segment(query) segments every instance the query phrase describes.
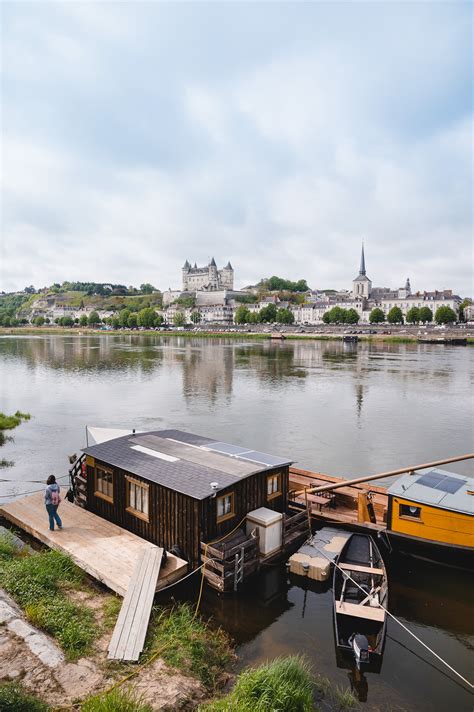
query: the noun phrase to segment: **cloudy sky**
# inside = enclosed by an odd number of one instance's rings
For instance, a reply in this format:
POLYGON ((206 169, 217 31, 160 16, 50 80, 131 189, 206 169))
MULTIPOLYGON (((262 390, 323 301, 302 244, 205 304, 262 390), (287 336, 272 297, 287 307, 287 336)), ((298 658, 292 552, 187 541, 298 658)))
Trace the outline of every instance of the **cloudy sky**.
POLYGON ((219 266, 231 259, 239 287, 275 274, 295 279, 305 277, 313 288, 349 287, 358 267, 361 240, 365 240, 367 271, 376 286, 400 286, 409 275, 414 289, 452 288, 463 295, 472 293, 472 4, 467 2, 190 3, 176 2, 40 2, 2 2, 2 15, 2 175, 0 288, 7 291, 75 279, 138 284, 148 281, 161 288, 179 286, 181 267, 186 258, 204 264, 213 254, 219 266))

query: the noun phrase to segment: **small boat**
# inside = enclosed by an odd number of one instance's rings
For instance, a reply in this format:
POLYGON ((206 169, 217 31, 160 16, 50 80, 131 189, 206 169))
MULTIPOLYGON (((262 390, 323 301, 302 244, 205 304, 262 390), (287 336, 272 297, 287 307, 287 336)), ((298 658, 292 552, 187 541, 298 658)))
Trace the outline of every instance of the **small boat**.
POLYGON ((385 566, 381 554, 370 536, 363 534, 353 534, 346 543, 335 563, 333 586, 335 635, 337 648, 342 652, 352 655, 359 670, 364 669, 382 656, 386 630, 386 612, 382 606, 386 608, 388 597, 388 586, 385 566))

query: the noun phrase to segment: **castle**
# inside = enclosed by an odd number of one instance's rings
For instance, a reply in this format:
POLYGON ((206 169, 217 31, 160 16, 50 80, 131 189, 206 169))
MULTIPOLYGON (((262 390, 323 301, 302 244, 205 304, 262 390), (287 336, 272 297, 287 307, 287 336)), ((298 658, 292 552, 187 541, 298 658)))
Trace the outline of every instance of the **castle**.
POLYGON ((198 267, 195 263, 193 268, 187 259, 182 269, 182 291, 205 291, 228 290, 233 290, 234 286, 234 272, 230 260, 223 269, 219 270, 213 257, 206 267, 198 267))

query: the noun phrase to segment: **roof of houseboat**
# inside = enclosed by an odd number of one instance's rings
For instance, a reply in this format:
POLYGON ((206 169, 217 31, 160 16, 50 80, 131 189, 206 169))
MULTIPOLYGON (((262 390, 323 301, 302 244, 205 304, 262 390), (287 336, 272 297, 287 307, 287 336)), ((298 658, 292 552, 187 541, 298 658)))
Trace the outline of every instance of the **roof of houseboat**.
POLYGON ((82 449, 86 454, 106 463, 199 500, 209 497, 212 493, 226 488, 243 479, 259 472, 291 464, 290 460, 205 437, 177 430, 164 430, 144 433, 128 434, 95 444, 82 449), (217 484, 214 489, 211 483, 217 484))
POLYGON ((474 514, 474 478, 438 469, 438 468, 418 470, 416 473, 404 475, 394 482, 388 490, 388 494, 403 497, 413 501, 467 514, 474 514))

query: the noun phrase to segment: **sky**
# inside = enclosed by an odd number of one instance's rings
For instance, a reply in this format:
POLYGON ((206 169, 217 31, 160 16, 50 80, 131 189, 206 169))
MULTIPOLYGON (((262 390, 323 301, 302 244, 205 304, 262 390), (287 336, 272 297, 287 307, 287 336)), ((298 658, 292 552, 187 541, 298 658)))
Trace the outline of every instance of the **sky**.
POLYGON ((473 294, 472 4, 468 2, 172 2, 4 2, 1 7, 1 249, 0 290, 13 291, 32 284, 37 288, 66 280, 96 281, 137 285, 148 281, 160 289, 179 288, 184 260, 204 266, 212 255, 220 268, 231 260, 238 288, 274 274, 292 279, 306 278, 312 289, 349 288, 358 271, 361 242, 365 244, 367 273, 375 286, 400 287, 409 276, 413 290, 450 289, 464 296, 473 294))

